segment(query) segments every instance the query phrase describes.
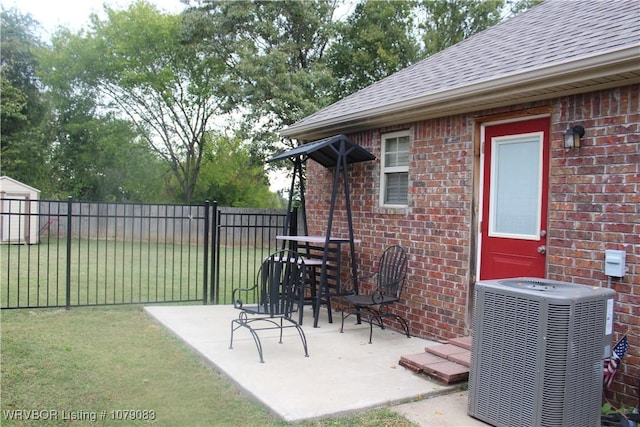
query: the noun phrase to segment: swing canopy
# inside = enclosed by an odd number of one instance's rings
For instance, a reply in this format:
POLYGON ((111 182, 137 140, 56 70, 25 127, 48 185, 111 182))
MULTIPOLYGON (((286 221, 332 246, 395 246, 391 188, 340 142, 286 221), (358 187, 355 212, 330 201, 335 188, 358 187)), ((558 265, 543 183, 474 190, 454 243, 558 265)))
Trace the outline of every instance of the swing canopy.
MULTIPOLYGON (((342 177, 346 206, 346 210, 349 236, 347 240, 350 250, 353 281, 355 292, 357 293, 358 280, 357 271, 357 261, 355 255, 353 223, 347 173, 347 164, 375 160, 375 156, 365 149, 349 140, 345 135, 340 134, 296 147, 270 159, 269 162, 288 159, 293 162, 294 168, 284 229, 285 236, 290 231, 292 235, 297 234, 297 230, 291 230, 291 213, 294 191, 294 186, 297 178, 304 185, 303 179, 302 166, 309 158, 328 168, 334 167, 334 179, 329 211, 327 217, 327 230, 325 235, 320 237, 324 240, 319 289, 314 306, 314 327, 317 326, 319 315, 319 305, 325 302, 330 312, 330 297, 341 295, 339 265, 335 284, 331 293, 329 289, 327 267, 330 248, 332 241, 332 228, 338 190, 340 180, 342 177)), ((301 193, 304 233, 305 237, 308 233, 304 193, 304 189, 301 193)))
POLYGON ((352 142, 343 134, 333 136, 302 145, 280 154, 268 160, 268 162, 273 162, 289 158, 290 159, 302 158, 303 163, 306 159, 311 159, 328 168, 336 166, 341 159, 341 143, 344 143, 342 154, 346 156, 346 160, 347 164, 375 160, 375 156, 364 148, 352 142))

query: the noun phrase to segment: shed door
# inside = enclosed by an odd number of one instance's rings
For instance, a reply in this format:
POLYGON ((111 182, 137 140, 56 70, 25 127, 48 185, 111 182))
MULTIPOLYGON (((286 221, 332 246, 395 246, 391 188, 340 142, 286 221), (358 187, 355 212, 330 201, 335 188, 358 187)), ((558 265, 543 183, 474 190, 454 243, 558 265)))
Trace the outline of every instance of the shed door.
POLYGON ((483 166, 483 180, 480 264, 479 279, 491 279, 526 276, 535 277, 545 277, 545 266, 548 182, 549 138, 550 121, 548 117, 539 119, 488 126, 485 128, 483 166))

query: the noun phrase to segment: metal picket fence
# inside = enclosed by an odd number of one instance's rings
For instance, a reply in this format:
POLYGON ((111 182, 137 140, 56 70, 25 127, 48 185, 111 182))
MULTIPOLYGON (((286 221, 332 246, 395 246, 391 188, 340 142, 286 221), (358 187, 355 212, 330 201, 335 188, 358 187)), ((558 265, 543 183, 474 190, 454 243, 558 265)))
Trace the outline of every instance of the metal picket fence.
POLYGON ((78 202, 70 198, 66 201, 11 199, 0 199, 0 308, 30 308, 189 302, 209 304, 230 304, 231 289, 248 285, 263 256, 277 248, 276 235, 283 233, 286 211, 225 208, 207 202, 202 205, 185 205, 78 202))

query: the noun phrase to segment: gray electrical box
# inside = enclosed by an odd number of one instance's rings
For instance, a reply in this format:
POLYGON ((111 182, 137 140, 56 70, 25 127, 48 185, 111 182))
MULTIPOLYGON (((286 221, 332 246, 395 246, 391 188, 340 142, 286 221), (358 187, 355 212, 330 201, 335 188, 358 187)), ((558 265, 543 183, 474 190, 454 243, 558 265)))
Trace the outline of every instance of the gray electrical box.
POLYGON ((625 264, 626 252, 621 250, 605 250, 605 275, 615 277, 623 277, 625 274, 625 264))

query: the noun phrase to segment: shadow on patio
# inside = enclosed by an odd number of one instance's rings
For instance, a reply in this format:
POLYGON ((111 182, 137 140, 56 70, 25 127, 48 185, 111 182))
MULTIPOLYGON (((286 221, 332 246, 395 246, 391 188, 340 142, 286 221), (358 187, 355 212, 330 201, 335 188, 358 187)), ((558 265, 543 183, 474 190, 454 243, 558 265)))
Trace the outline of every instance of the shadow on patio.
POLYGON ((239 313, 231 306, 198 306, 156 306, 144 308, 148 313, 244 390, 285 420, 292 422, 337 415, 415 400, 449 392, 460 387, 443 385, 404 368, 397 363, 402 355, 422 352, 425 347, 438 343, 414 337, 408 338, 401 333, 389 330, 374 329, 373 343, 368 345, 369 329, 368 324, 354 325, 350 318, 343 333, 339 333, 340 323, 334 314, 334 324, 328 323, 324 309, 318 328, 312 328, 313 318, 310 308, 306 308, 304 328, 309 348, 309 358, 305 357, 302 345, 295 329, 285 330, 282 344, 278 343, 277 331, 260 331, 265 363, 260 363, 256 346, 248 331, 239 330, 234 337, 234 349, 229 349, 230 323, 239 313))

